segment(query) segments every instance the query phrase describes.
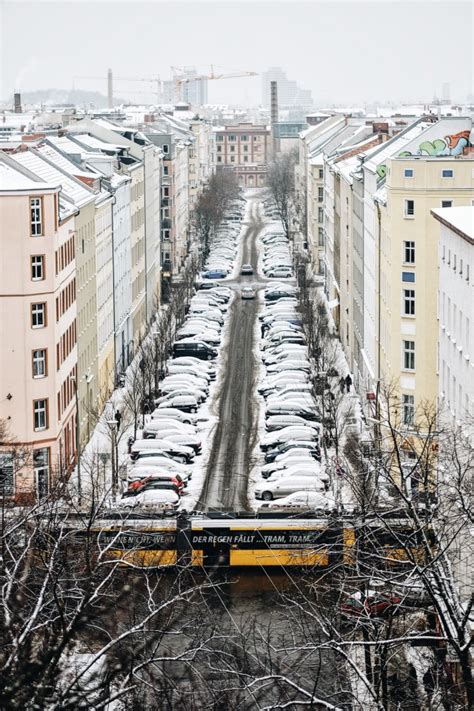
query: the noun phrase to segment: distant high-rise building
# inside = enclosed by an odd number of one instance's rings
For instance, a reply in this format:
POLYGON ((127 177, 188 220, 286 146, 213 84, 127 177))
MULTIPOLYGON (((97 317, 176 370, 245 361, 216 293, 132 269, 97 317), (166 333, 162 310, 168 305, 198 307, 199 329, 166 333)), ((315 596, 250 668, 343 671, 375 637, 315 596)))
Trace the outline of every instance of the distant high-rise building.
POLYGON ((442 102, 446 104, 449 104, 451 100, 451 95, 450 84, 449 82, 445 82, 443 83, 442 84, 441 90, 442 98, 442 102))
POLYGON ((262 103, 265 107, 270 105, 270 86, 272 81, 278 82, 278 94, 280 107, 303 106, 312 106, 312 100, 311 91, 302 89, 298 86, 297 81, 289 80, 281 67, 272 67, 262 74, 262 103))
POLYGON ((194 67, 185 67, 182 77, 192 81, 181 82, 180 95, 180 101, 188 103, 194 106, 200 106, 208 103, 208 80, 196 78, 199 75, 194 67))

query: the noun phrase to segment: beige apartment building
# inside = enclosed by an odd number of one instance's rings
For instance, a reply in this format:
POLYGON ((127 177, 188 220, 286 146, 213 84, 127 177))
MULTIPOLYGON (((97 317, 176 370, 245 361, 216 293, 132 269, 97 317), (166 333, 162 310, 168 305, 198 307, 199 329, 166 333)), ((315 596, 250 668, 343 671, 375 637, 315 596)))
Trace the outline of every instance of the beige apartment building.
POLYGON ((131 179, 130 206, 131 222, 131 248, 132 268, 131 272, 132 282, 132 309, 131 313, 134 349, 135 351, 145 331, 146 315, 145 270, 145 235, 144 212, 144 169, 142 163, 134 163, 126 167, 131 179))
POLYGON ((456 156, 410 156, 387 159, 385 187, 375 195, 377 221, 380 227, 378 263, 379 267, 379 306, 377 341, 381 380, 398 386, 401 400, 403 424, 410 425, 414 421, 416 409, 426 402, 436 404, 438 393, 438 254, 439 229, 430 212, 435 209, 470 205, 474 195, 474 158, 463 154, 456 156))
POLYGON ((264 125, 257 125, 249 123, 242 123, 215 129, 216 147, 216 169, 232 169, 235 173, 242 188, 261 187, 265 185, 268 161, 271 153, 271 135, 270 128, 264 125))
POLYGON ((47 495, 56 478, 69 472, 75 461, 76 447, 77 324, 76 285, 75 205, 61 196, 61 187, 58 182, 47 182, 26 170, 4 155, 0 155, 0 285, 0 328, 2 335, 2 347, 0 351, 0 419, 7 425, 7 432, 21 449, 24 462, 19 462, 12 449, 5 445, 0 452, 2 470, 1 495, 23 504, 47 495))

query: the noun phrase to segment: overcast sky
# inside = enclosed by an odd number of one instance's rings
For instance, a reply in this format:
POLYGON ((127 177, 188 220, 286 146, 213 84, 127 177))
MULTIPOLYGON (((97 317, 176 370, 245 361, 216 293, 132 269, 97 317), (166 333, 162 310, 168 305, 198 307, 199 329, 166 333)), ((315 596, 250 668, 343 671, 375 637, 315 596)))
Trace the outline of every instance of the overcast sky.
MULTIPOLYGON (((311 89, 317 104, 336 102, 353 104, 374 100, 431 101, 435 92, 440 95, 442 82, 450 82, 452 98, 463 101, 473 90, 473 11, 471 2, 431 1, 324 2, 272 1, 164 2, 158 0, 149 3, 110 0, 53 2, 21 2, 17 0, 0 0, 1 42, 1 97, 7 101, 13 92, 54 87, 72 89, 73 77, 104 77, 100 81, 77 79, 75 87, 106 92, 106 70, 111 67, 116 77, 170 77, 170 66, 195 65, 200 72, 207 73, 211 64, 230 70, 264 71, 270 66, 280 66, 304 88, 311 89)), ((209 81, 209 102, 259 103, 261 95, 261 77, 209 81)), ((117 96, 124 87, 140 89, 140 84, 124 84, 117 81, 114 88, 117 96)))

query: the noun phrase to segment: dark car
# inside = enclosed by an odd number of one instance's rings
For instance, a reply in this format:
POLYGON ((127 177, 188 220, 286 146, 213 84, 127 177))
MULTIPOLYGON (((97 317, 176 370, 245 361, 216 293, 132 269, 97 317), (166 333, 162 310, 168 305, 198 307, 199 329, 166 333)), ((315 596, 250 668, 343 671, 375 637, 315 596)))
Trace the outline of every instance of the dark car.
POLYGON ((268 451, 265 455, 265 463, 273 463, 279 455, 284 453, 293 449, 306 449, 316 461, 321 461, 321 451, 318 443, 314 442, 299 441, 292 441, 290 440, 268 451))
POLYGON ((282 298, 287 297, 291 297, 295 295, 294 291, 276 290, 272 290, 265 293, 264 297, 265 301, 276 301, 282 298))
POLYGON ((209 360, 215 358, 218 353, 217 349, 209 344, 199 341, 182 340, 175 343, 173 347, 173 357, 184 356, 191 356, 196 357, 202 360, 209 360))
POLYGON ((219 269, 212 269, 203 273, 202 276, 206 279, 222 279, 227 277, 227 271, 219 269))
POLYGON ((201 290, 208 290, 218 286, 217 282, 208 281, 204 281, 199 284, 198 289, 201 290))

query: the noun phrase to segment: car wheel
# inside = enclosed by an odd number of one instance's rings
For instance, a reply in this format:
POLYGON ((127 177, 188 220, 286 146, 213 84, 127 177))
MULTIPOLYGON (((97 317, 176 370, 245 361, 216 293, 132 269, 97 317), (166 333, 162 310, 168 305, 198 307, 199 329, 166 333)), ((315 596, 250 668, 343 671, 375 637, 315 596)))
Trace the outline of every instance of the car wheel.
POLYGON ((211 360, 212 358, 212 357, 209 353, 207 356, 207 360, 211 360))
POLYGON ((273 496, 271 492, 267 491, 264 491, 262 495, 262 499, 265 501, 269 501, 273 500, 273 496))
POLYGON ((191 411, 192 413, 196 413, 197 412, 197 408, 192 408, 191 411))

